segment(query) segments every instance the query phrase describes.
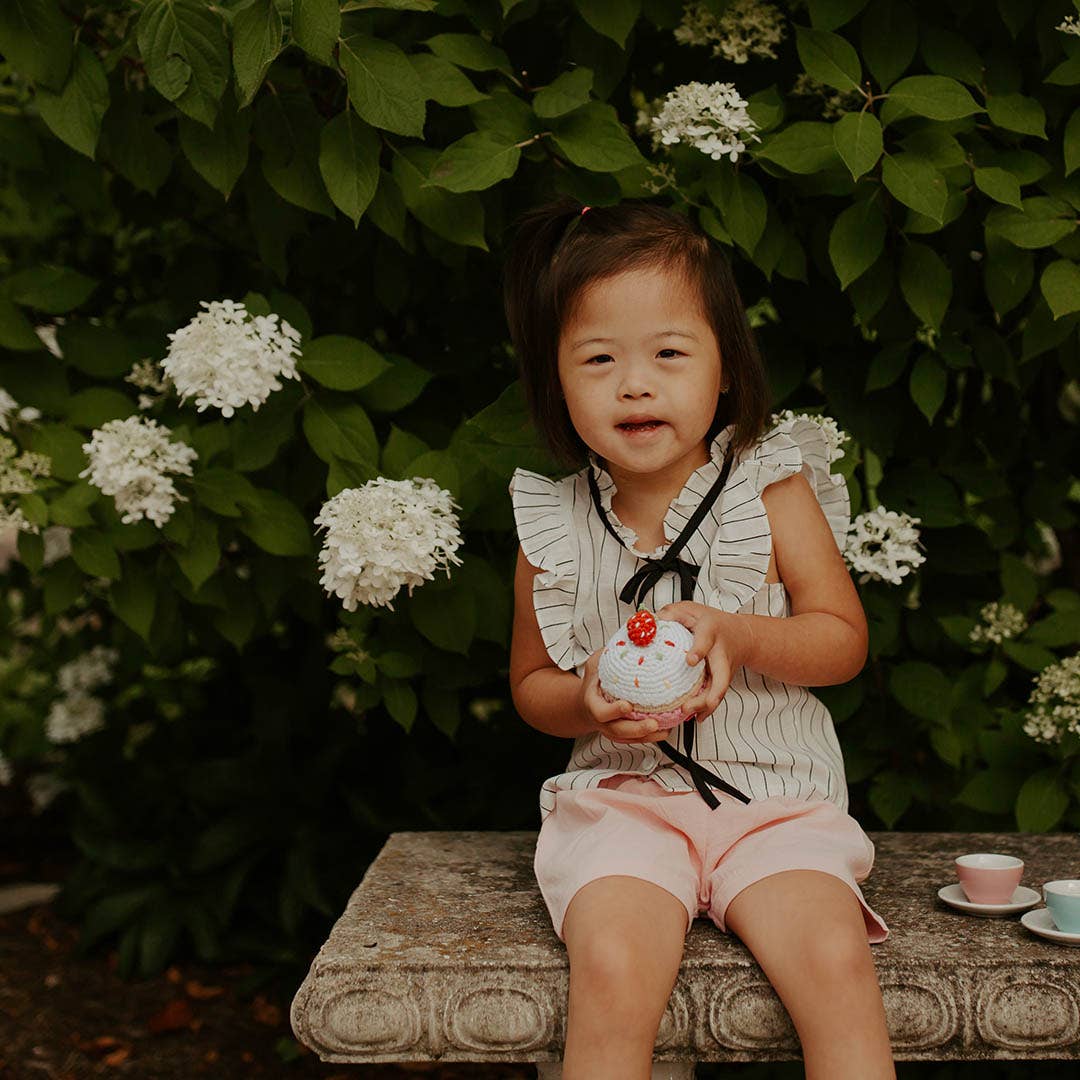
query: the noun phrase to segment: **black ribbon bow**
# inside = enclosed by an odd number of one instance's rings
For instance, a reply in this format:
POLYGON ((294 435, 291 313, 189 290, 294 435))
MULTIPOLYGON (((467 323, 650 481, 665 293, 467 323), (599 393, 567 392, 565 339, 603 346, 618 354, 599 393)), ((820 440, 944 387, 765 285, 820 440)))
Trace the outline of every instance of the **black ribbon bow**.
MULTIPOLYGON (((661 558, 645 559, 646 564, 630 577, 620 591, 620 600, 625 603, 633 602, 639 608, 644 596, 667 571, 678 573, 682 600, 692 600, 701 567, 681 559, 678 555, 724 488, 733 461, 729 446, 720 474, 683 529, 661 558)), ((664 739, 657 744, 669 758, 689 770, 698 791, 712 810, 719 806, 719 801, 709 789, 710 785, 725 791, 746 803, 752 801, 746 795, 707 769, 691 757, 697 720, 694 714, 682 722, 683 743, 686 748, 685 755, 664 739)), ((588 478, 594 505, 605 526, 619 543, 624 544, 603 509, 594 472, 590 463, 588 478)))

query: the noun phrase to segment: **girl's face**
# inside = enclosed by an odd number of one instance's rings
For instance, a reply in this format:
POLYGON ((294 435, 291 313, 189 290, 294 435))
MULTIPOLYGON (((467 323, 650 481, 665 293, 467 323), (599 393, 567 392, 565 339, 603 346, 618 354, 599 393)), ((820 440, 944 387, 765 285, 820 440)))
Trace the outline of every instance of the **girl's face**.
POLYGON ((661 483, 665 475, 699 467, 709 459, 703 441, 715 414, 718 396, 724 381, 719 345, 700 308, 699 299, 678 274, 659 268, 626 271, 593 284, 584 292, 560 333, 558 371, 570 418, 582 440, 605 461, 617 485, 620 475, 654 474, 661 483), (664 421, 656 430, 642 434, 628 433, 620 424, 643 416, 664 421))

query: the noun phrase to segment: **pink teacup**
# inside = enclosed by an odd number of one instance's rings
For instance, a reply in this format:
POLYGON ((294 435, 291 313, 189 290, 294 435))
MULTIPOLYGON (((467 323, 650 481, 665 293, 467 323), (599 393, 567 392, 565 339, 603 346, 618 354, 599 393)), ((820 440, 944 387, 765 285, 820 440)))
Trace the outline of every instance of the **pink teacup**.
POLYGON ((1004 904, 1010 901, 1022 877, 1024 866, 1023 860, 1009 855, 990 853, 976 853, 959 856, 955 860, 956 870, 961 887, 970 902, 982 904, 1004 904))

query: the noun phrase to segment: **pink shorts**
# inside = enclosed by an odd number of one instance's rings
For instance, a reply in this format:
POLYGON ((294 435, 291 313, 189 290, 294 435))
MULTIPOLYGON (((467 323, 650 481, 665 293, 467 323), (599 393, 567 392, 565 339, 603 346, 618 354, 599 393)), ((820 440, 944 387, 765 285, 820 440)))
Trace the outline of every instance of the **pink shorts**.
POLYGON ((572 898, 583 885, 606 875, 628 875, 655 883, 682 901, 688 914, 687 932, 697 914, 705 914, 725 933, 724 914, 730 901, 747 886, 779 871, 810 868, 830 873, 847 882, 860 901, 870 944, 885 941, 890 929, 866 902, 858 883, 867 879, 874 861, 875 847, 856 820, 831 801, 776 797, 744 803, 724 791, 714 791, 721 805, 712 811, 698 792, 670 792, 651 779, 623 774, 605 778, 598 788, 557 791, 555 808, 542 823, 536 846, 534 872, 559 940, 565 941, 562 921, 572 898))

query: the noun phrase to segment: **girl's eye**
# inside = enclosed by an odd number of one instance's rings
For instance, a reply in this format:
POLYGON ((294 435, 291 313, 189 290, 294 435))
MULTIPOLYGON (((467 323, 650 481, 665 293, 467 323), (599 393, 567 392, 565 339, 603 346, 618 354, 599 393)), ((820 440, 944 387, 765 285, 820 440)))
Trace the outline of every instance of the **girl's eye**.
MULTIPOLYGON (((589 358, 586 362, 586 364, 592 364, 594 361, 606 358, 610 359, 609 354, 602 354, 589 358)), ((670 348, 660 350, 661 353, 666 352, 682 355, 680 351, 670 348)))

